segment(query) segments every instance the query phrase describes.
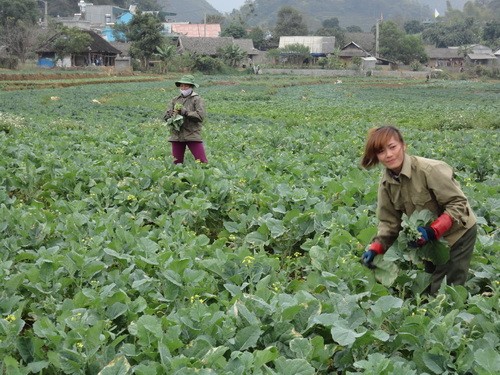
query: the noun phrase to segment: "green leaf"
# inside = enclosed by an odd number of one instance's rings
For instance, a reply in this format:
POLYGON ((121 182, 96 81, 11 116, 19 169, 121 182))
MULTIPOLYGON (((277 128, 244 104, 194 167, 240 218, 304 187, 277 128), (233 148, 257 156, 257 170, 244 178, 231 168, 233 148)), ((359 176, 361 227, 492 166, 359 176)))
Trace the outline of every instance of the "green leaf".
POLYGON ((290 341, 290 349, 295 353, 297 358, 308 359, 309 359, 311 354, 313 350, 313 347, 309 340, 305 338, 295 338, 290 341))
POLYGON ((127 360, 122 354, 114 359, 99 372, 98 375, 126 375, 129 371, 131 367, 131 366, 127 360))
POLYGON ((480 349, 475 352, 474 357, 476 363, 483 369, 488 373, 495 374, 500 374, 500 356, 499 352, 492 347, 488 348, 480 349))
POLYGON ((381 316, 386 313, 394 309, 400 309, 403 304, 403 300, 399 298, 392 296, 381 296, 371 307, 376 316, 381 316))
POLYGON ((263 333, 259 326, 248 326, 238 331, 234 339, 234 344, 233 346, 235 350, 243 351, 256 346, 257 342, 262 334, 263 333))
POLYGON ((340 344, 340 345, 349 347, 353 345, 357 338, 363 336, 364 332, 360 333, 348 328, 343 327, 339 326, 335 326, 331 328, 331 333, 333 340, 340 344))
POLYGON ((50 362, 46 361, 38 361, 36 362, 32 362, 27 365, 28 369, 33 373, 40 373, 50 365, 50 362))
POLYGON ((16 359, 15 359, 11 356, 6 356, 3 360, 5 368, 6 374, 18 375, 22 375, 26 374, 24 372, 20 370, 19 365, 19 364, 16 359))
POLYGON ((446 368, 446 361, 444 357, 443 356, 430 353, 423 353, 422 355, 422 359, 426 367, 431 371, 436 374, 441 374, 443 373, 445 368, 446 368))
POLYGON ((202 359, 202 363, 210 367, 220 368, 224 367, 225 363, 226 363, 225 354, 229 349, 228 347, 224 346, 218 346, 220 347, 212 348, 204 355, 202 359))
POLYGON ((117 302, 107 308, 106 313, 109 319, 113 320, 127 312, 128 308, 127 305, 122 303, 117 302))
POLYGON ((278 357, 279 353, 278 349, 274 346, 269 346, 271 347, 268 347, 263 350, 257 350, 253 353, 254 357, 254 360, 255 368, 258 369, 265 364, 270 362, 274 360, 278 357))
POLYGON ((256 231, 249 233, 245 238, 245 242, 258 246, 266 245, 268 240, 268 237, 264 234, 261 233, 257 231, 256 231))
POLYGON ((298 375, 314 375, 317 371, 304 359, 287 359, 283 357, 278 357, 274 362, 277 374, 298 375))
POLYGON ((374 275, 377 280, 383 285, 388 287, 392 285, 398 276, 399 270, 398 266, 394 263, 386 260, 381 256, 376 256, 372 264, 377 267, 374 270, 374 275))
POLYGON ((428 242, 425 246, 418 250, 419 254, 422 259, 426 259, 430 261, 436 265, 442 265, 446 263, 450 258, 450 252, 447 243, 440 240, 436 241, 432 241, 428 242))

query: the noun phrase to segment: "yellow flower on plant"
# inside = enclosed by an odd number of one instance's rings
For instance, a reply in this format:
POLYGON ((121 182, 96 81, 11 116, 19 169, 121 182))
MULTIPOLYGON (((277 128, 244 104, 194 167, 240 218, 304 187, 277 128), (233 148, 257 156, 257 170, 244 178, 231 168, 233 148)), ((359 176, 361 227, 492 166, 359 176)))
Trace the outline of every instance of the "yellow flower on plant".
POLYGON ((13 315, 11 314, 9 315, 4 319, 8 322, 14 322, 16 319, 17 318, 13 315))
POLYGON ((246 265, 250 265, 254 262, 255 258, 252 256, 247 256, 243 259, 242 263, 246 265))

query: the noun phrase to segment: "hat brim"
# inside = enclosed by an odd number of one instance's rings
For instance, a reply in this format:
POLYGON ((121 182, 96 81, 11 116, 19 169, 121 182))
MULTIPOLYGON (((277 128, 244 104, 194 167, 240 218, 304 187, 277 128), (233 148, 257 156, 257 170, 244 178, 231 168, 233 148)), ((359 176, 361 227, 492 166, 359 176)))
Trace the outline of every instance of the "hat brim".
POLYGON ((191 82, 181 81, 176 81, 175 84, 178 88, 180 85, 181 84, 187 84, 192 86, 196 88, 200 86, 199 85, 195 83, 191 82))

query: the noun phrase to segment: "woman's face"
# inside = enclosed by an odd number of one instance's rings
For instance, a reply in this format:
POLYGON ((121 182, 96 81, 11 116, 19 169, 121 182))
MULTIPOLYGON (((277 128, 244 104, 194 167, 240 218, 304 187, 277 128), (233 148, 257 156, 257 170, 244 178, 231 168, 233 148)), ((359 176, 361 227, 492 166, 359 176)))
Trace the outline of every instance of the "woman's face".
POLYGON ((400 173, 403 164, 405 151, 405 145, 395 137, 392 137, 387 143, 385 147, 381 151, 377 153, 377 157, 380 163, 382 163, 385 167, 389 169, 396 174, 400 173))
POLYGON ((183 83, 180 83, 179 87, 181 91, 182 90, 187 90, 191 88, 191 85, 183 83))

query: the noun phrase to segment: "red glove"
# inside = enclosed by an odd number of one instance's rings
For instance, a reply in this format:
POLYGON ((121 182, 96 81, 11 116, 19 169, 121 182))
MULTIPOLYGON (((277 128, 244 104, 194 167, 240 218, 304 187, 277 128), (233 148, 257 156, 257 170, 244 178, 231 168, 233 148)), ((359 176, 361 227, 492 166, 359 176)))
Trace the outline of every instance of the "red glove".
POLYGON ((422 237, 416 241, 417 247, 423 247, 427 242, 441 238, 445 232, 451 228, 453 224, 452 218, 448 214, 444 213, 438 217, 435 221, 430 224, 430 226, 424 227, 418 227, 417 229, 422 235, 422 237))
POLYGON ((430 226, 434 231, 435 237, 435 239, 438 239, 442 237, 446 231, 447 231, 452 227, 453 223, 452 217, 445 213, 444 213, 438 217, 430 226))
POLYGON ((361 258, 361 263, 369 268, 373 268, 375 267, 372 263, 376 255, 383 254, 383 245, 379 242, 374 241, 370 246, 368 250, 364 252, 361 258))

